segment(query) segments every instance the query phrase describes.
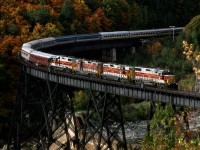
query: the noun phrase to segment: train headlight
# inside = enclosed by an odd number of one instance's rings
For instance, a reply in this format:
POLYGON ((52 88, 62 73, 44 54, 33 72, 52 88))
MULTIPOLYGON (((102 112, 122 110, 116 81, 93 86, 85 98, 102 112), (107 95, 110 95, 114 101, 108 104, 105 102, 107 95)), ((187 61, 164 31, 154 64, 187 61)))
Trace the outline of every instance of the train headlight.
POLYGON ((171 84, 174 83, 174 76, 169 76, 167 80, 167 84, 171 84))

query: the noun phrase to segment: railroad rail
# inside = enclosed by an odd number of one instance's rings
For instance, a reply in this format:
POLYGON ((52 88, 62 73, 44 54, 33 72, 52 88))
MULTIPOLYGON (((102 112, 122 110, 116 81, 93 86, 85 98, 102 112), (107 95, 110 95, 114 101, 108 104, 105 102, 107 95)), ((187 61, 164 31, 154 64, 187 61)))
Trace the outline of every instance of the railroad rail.
POLYGON ((143 88, 140 87, 142 86, 132 84, 127 82, 120 82, 103 79, 95 78, 89 77, 91 76, 86 76, 65 72, 57 70, 57 71, 52 70, 50 71, 41 67, 36 67, 35 65, 22 61, 24 60, 19 60, 20 63, 24 65, 26 73, 31 75, 32 76, 60 84, 71 86, 82 89, 89 89, 100 92, 106 92, 111 94, 129 97, 140 99, 142 99, 159 102, 172 104, 173 105, 185 106, 193 108, 200 108, 200 93, 180 90, 174 90, 162 88, 158 88, 147 86, 143 88))

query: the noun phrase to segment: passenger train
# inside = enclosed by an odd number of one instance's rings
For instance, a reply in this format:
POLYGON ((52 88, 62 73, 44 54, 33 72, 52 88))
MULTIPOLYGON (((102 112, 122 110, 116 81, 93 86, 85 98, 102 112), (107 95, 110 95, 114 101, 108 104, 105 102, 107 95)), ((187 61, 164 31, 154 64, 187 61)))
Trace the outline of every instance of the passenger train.
POLYGON ((125 31, 105 32, 101 32, 93 34, 86 34, 74 35, 58 37, 53 37, 35 40, 23 44, 21 51, 21 56, 24 60, 34 64, 35 65, 47 68, 50 70, 54 70, 58 69, 63 71, 67 71, 83 75, 87 75, 98 78, 103 78, 109 80, 113 80, 123 82, 129 82, 140 85, 142 84, 151 85, 162 87, 169 87, 178 88, 176 83, 174 74, 170 70, 166 70, 155 68, 149 68, 134 66, 111 63, 106 63, 100 62, 96 60, 88 60, 74 57, 70 56, 64 56, 45 53, 41 51, 41 49, 64 44, 84 42, 88 41, 107 40, 123 39, 141 37, 154 36, 171 34, 175 34, 180 32, 184 29, 181 27, 177 27, 172 30, 171 28, 157 29, 148 30, 132 31, 125 31))

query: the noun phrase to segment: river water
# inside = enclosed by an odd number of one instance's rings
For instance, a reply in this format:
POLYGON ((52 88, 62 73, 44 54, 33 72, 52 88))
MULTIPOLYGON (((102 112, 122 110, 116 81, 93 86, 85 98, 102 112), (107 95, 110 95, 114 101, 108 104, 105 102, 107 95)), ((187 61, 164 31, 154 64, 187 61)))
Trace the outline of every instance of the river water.
MULTIPOLYGON (((131 122, 125 122, 124 127, 125 128, 125 132, 127 143, 136 143, 143 138, 145 134, 147 131, 147 120, 139 120, 141 121, 131 122)), ((189 126, 189 130, 195 131, 199 130, 200 126, 200 110, 196 110, 188 112, 188 118, 189 126)), ((120 131, 119 134, 118 134, 122 139, 122 134, 120 131)), ((186 130, 186 125, 184 127, 186 130)))
MULTIPOLYGON (((133 144, 131 143, 137 143, 138 141, 138 140, 142 139, 147 131, 147 120, 139 120, 141 121, 131 122, 125 122, 124 126, 125 130, 125 132, 127 144, 129 143, 133 144)), ((118 134, 119 135, 122 140, 122 133, 120 130, 118 134)))

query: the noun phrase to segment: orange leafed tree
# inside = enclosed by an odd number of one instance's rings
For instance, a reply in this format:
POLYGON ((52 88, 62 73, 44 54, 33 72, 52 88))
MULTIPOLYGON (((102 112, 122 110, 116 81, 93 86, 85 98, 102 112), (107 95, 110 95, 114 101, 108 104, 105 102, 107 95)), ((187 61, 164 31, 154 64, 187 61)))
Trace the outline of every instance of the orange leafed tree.
POLYGON ((32 34, 32 39, 30 40, 37 39, 47 37, 53 37, 58 36, 62 34, 60 30, 56 27, 56 25, 51 23, 47 23, 45 26, 41 25, 38 23, 37 23, 34 28, 32 34))
POLYGON ((96 32, 108 30, 112 25, 112 21, 105 16, 104 11, 100 8, 98 8, 94 13, 93 15, 86 18, 85 21, 88 26, 88 32, 96 32))
MULTIPOLYGON (((20 17, 20 12, 24 12, 25 10, 25 3, 22 1, 12 1, 12 3, 11 0, 9 1, 5 1, 6 5, 0 7, 0 14, 1 12, 0 21, 0 32, 2 37, 1 38, 0 46, 1 48, 1 53, 6 53, 10 55, 11 56, 13 55, 20 50, 22 43, 23 42, 28 41, 27 40, 27 35, 25 38, 24 36, 24 41, 22 39, 24 34, 23 33, 23 28, 27 26, 28 26, 28 22, 21 16, 20 17)), ((29 29, 25 34, 28 35, 29 33, 29 29)))
POLYGON ((88 32, 94 32, 101 31, 101 24, 100 19, 98 15, 99 14, 94 14, 90 17, 88 17, 86 18, 86 22, 88 25, 88 32))
POLYGON ((73 4, 75 12, 75 17, 77 20, 82 22, 83 21, 84 21, 87 16, 90 15, 90 10, 87 5, 86 5, 84 0, 74 0, 74 6, 73 4))
POLYGON ((162 50, 163 47, 159 40, 156 41, 152 43, 147 45, 147 48, 149 52, 153 55, 154 55, 162 50))
POLYGON ((17 37, 10 35, 8 36, 6 36, 0 44, 1 50, 0 48, 1 52, 2 53, 6 53, 10 56, 15 56, 16 54, 19 50, 22 44, 20 38, 20 37, 15 38, 17 37))
POLYGON ((51 7, 52 7, 57 11, 55 12, 60 12, 61 9, 63 4, 64 0, 51 0, 51 4, 52 2, 51 7))

